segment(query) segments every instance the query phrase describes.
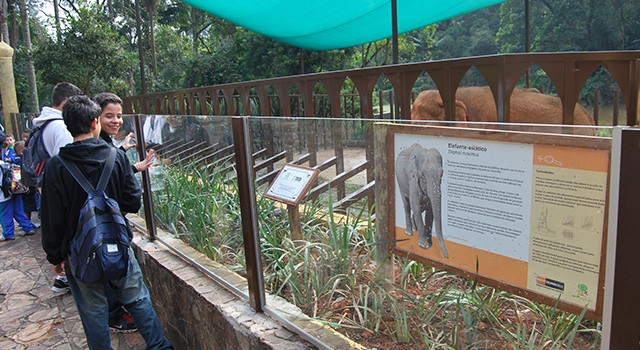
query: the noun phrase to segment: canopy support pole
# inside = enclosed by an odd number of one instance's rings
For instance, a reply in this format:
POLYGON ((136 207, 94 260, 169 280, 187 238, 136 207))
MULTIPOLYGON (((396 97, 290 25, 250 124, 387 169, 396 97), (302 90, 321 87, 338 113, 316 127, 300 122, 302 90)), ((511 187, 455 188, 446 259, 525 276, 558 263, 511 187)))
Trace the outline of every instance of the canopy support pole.
POLYGON ((399 64, 398 49, 398 29, 397 6, 397 0, 391 0, 391 5, 392 27, 392 42, 393 60, 393 64, 399 64))
MULTIPOLYGON (((529 0, 524 0, 524 7, 525 35, 525 53, 530 53, 530 7, 529 0)), ((526 75, 526 88, 530 88, 530 68, 527 68, 526 75)))

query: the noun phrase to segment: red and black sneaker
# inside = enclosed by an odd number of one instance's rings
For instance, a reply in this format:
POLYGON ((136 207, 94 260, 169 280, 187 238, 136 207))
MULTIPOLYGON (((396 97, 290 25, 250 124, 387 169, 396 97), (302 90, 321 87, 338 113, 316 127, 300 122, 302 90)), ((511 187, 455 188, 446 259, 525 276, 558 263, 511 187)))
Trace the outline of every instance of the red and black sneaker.
POLYGON ((109 320, 109 327, 111 332, 118 333, 132 333, 138 331, 138 327, 130 313, 124 311, 120 317, 113 321, 109 320))

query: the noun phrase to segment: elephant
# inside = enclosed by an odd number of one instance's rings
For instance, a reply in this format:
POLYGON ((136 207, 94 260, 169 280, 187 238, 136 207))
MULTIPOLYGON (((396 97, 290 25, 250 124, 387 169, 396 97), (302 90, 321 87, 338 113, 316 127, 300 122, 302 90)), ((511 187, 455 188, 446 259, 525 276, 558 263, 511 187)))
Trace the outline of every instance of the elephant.
POLYGON ((398 183, 404 210, 406 227, 404 232, 408 235, 412 235, 415 228, 419 234, 418 246, 428 249, 432 244, 432 229, 435 220, 435 229, 440 246, 445 258, 448 258, 448 253, 443 239, 441 212, 441 184, 443 173, 443 164, 442 157, 439 151, 433 148, 426 149, 416 143, 398 153, 395 166, 396 179, 398 183), (423 221, 423 213, 425 213, 425 218, 423 221))
MULTIPOLYGON (((562 106, 561 101, 558 97, 543 94, 535 89, 525 89, 515 88, 511 96, 510 105, 510 122, 517 123, 562 124, 562 106)), ((456 95, 456 108, 454 120, 459 121, 482 122, 497 122, 497 111, 493 96, 489 87, 470 87, 458 88, 456 95)), ((437 90, 426 90, 419 94, 413 104, 411 115, 411 120, 444 120, 444 109, 441 97, 437 90)), ((576 104, 574 112, 574 125, 595 125, 593 116, 580 104, 576 104)), ((594 130, 581 128, 576 133, 593 135, 594 130)))
MULTIPOLYGON (((438 120, 443 121, 445 120, 444 109, 444 105, 439 92, 436 90, 426 90, 419 93, 414 102, 412 107, 411 116, 411 120, 438 120)), ((454 118, 455 121, 464 122, 468 121, 467 118, 467 107, 461 100, 455 100, 456 110, 454 118)))

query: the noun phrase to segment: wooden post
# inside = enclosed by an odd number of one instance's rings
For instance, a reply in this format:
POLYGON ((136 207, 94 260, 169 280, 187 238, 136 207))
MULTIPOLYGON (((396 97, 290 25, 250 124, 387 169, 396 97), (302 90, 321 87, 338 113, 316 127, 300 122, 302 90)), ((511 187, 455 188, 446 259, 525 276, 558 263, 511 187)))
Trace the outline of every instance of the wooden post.
POLYGON ((613 120, 612 124, 613 126, 617 126, 618 125, 619 113, 619 96, 620 92, 617 88, 614 92, 613 103, 613 120))
POLYGON ((379 109, 380 113, 379 117, 380 119, 384 119, 384 93, 382 89, 380 89, 379 92, 379 109))
POLYGON ((297 205, 287 205, 287 210, 289 215, 289 219, 291 231, 291 239, 298 244, 303 239, 301 227, 299 208, 297 205))
POLYGON ((593 114, 595 125, 599 125, 599 104, 600 94, 600 90, 596 90, 594 94, 594 99, 593 104, 594 112, 593 114))

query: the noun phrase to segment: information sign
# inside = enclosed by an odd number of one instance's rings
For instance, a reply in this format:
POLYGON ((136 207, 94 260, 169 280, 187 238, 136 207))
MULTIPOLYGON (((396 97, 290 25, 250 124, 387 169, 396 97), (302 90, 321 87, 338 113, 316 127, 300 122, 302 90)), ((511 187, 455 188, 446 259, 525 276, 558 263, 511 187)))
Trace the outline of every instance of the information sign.
POLYGON ((395 240, 394 253, 434 262, 471 276, 477 275, 485 281, 495 281, 500 286, 509 286, 526 294, 534 293, 550 302, 558 299, 573 312, 586 308, 592 318, 599 318, 602 298, 603 243, 605 239, 605 221, 610 149, 610 140, 586 137, 453 129, 425 127, 420 135, 420 128, 393 126, 389 141, 394 150, 389 154, 389 195, 394 198, 389 221, 395 240), (426 239, 431 231, 430 242, 426 239))
POLYGON ((320 171, 316 169, 290 164, 285 164, 279 172, 266 192, 265 197, 281 202, 297 206, 304 197, 316 179, 320 171))

